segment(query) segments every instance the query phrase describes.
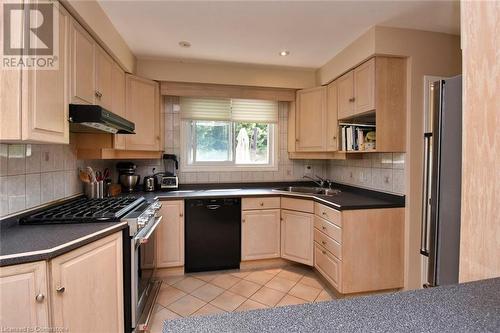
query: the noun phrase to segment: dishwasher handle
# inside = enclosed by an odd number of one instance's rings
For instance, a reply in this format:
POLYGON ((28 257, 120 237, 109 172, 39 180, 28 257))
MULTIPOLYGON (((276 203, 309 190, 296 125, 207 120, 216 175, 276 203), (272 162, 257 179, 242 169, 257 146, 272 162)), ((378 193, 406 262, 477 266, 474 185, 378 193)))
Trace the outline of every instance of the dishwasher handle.
POLYGON ((206 205, 206 208, 210 210, 215 210, 220 208, 222 206, 220 205, 210 204, 212 205, 206 205))

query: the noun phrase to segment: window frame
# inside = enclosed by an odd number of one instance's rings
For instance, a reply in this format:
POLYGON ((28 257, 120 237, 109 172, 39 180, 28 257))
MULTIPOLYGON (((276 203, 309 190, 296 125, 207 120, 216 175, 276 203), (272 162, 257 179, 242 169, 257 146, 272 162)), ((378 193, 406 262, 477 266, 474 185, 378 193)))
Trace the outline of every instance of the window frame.
POLYGON ((277 123, 267 123, 269 126, 269 136, 268 140, 269 148, 269 164, 236 164, 235 161, 234 151, 236 142, 235 141, 233 132, 236 121, 226 121, 230 124, 231 140, 230 138, 231 154, 231 161, 218 161, 189 163, 189 156, 191 148, 192 140, 189 136, 192 132, 191 128, 191 122, 196 120, 191 120, 185 119, 180 121, 180 153, 181 157, 180 162, 180 172, 197 172, 204 171, 208 172, 227 171, 278 171, 279 131, 279 127, 277 123))

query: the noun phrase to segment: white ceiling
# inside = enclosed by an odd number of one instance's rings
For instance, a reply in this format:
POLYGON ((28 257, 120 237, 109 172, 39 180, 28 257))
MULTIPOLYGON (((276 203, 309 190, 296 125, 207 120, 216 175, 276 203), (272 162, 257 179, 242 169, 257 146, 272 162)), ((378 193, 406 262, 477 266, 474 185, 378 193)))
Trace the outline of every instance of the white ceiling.
POLYGON ((380 25, 459 34, 459 3, 454 1, 260 1, 122 1, 99 0, 102 7, 136 56, 143 57, 202 60, 317 68, 324 64, 351 42, 374 25, 380 25), (180 48, 178 41, 188 41, 193 45, 189 48, 180 48), (286 57, 279 56, 279 51, 284 49, 289 50, 291 54, 286 57))

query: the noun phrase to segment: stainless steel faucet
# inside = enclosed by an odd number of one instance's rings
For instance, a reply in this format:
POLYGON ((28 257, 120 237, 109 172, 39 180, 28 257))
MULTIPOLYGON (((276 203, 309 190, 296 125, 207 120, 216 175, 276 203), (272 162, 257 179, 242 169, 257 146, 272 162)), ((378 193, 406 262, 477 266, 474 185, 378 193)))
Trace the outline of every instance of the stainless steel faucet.
POLYGON ((317 175, 313 176, 316 178, 311 177, 307 175, 305 175, 302 177, 312 181, 320 187, 325 187, 325 183, 329 189, 330 188, 332 184, 331 180, 325 179, 317 175))

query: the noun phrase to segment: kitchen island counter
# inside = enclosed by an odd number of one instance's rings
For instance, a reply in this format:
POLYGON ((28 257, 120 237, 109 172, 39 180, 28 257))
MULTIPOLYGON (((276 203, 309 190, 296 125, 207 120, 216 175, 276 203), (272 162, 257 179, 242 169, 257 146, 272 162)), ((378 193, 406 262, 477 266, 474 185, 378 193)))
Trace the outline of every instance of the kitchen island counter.
POLYGON ((500 332, 500 278, 496 278, 474 282, 427 289, 330 301, 318 303, 289 306, 270 309, 168 320, 164 322, 163 333, 180 332, 358 332, 366 331, 381 332, 500 332))

